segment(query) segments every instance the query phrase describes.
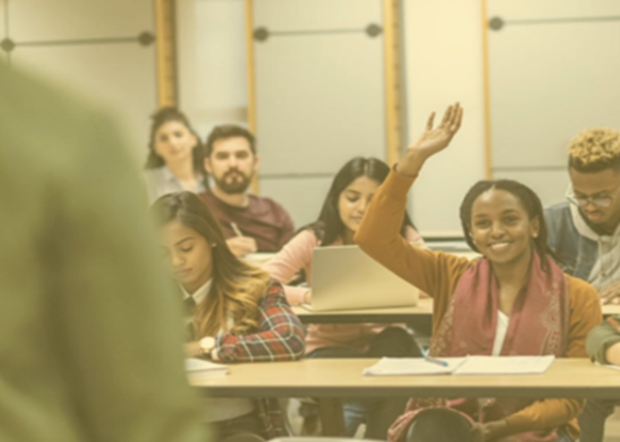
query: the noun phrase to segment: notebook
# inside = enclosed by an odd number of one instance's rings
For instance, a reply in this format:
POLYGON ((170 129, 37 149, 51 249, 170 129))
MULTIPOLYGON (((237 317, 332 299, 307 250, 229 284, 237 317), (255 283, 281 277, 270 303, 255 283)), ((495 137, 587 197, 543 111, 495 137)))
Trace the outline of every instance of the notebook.
POLYGON ((218 364, 213 362, 195 358, 186 358, 185 361, 185 369, 187 374, 193 377, 205 377, 223 376, 227 374, 229 370, 227 366, 222 364, 218 364))
POLYGON ((447 362, 449 366, 442 366, 428 361, 423 358, 384 358, 374 365, 363 370, 363 374, 369 376, 398 376, 421 375, 441 375, 445 374, 460 375, 519 375, 542 374, 547 371, 555 359, 553 355, 545 356, 469 356, 462 358, 440 358, 441 361, 447 362))
POLYGON ((363 374, 369 376, 396 376, 419 375, 428 375, 451 374, 461 365, 464 363, 466 358, 441 358, 441 360, 447 362, 449 366, 443 366, 429 362, 423 358, 383 358, 374 365, 363 370, 363 374))

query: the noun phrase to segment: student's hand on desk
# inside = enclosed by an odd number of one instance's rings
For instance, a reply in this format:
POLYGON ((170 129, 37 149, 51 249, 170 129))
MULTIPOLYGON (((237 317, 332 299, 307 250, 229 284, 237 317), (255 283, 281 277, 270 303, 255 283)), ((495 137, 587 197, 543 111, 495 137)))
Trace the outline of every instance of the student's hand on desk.
POLYGON ((186 357, 190 358, 193 357, 203 356, 204 352, 200 345, 198 341, 193 341, 195 342, 189 342, 184 344, 184 348, 186 357))
POLYGON ((250 237, 234 237, 226 240, 228 246, 233 254, 238 257, 243 257, 251 253, 257 253, 257 245, 255 239, 250 237))
POLYGON ((441 122, 436 128, 433 128, 434 123, 435 111, 430 115, 427 124, 426 130, 420 136, 407 150, 405 154, 397 164, 396 169, 399 173, 409 176, 413 176, 417 174, 421 168, 425 160, 448 146, 454 136, 458 131, 462 122, 463 110, 458 102, 457 104, 448 107, 445 112, 441 122))
POLYGON ((618 282, 613 283, 606 287, 601 291, 601 300, 603 304, 612 305, 620 305, 620 281, 616 281, 618 282))
POLYGON ((311 290, 309 290, 304 293, 304 298, 303 303, 307 304, 311 304, 312 300, 312 294, 311 290))
POLYGON ((472 437, 475 442, 490 442, 497 438, 501 436, 506 426, 506 420, 501 420, 499 421, 493 421, 486 423, 480 424, 476 424, 472 427, 471 431, 472 437))

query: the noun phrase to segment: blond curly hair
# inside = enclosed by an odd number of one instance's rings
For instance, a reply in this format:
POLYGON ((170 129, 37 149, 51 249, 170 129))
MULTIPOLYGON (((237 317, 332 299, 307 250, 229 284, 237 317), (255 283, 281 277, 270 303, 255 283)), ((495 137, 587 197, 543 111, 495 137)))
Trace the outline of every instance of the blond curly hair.
POLYGON ((580 132, 571 142, 569 146, 569 165, 578 171, 583 172, 597 172, 609 168, 620 169, 620 132, 606 128, 590 129, 580 132))

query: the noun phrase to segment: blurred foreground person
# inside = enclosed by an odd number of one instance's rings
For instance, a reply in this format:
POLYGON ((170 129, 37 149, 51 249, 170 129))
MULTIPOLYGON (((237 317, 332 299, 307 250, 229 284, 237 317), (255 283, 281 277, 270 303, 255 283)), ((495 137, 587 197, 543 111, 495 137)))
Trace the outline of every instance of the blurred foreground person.
POLYGON ((116 130, 106 117, 73 97, 0 64, 0 202, 2 206, 0 237, 1 264, 0 273, 0 441, 97 441, 166 442, 207 440, 194 399, 184 376, 180 306, 172 295, 153 241, 137 171, 133 170, 116 130))

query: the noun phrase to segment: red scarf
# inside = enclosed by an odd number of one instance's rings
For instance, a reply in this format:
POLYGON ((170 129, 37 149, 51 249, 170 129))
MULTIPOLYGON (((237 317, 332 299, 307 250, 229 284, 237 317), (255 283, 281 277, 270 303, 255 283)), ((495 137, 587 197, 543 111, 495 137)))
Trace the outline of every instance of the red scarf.
MULTIPOLYGON (((569 301, 566 278, 559 266, 550 258, 546 258, 547 272, 542 270, 540 256, 534 251, 530 272, 529 280, 517 297, 513 306, 507 332, 500 354, 504 356, 515 355, 531 356, 544 355, 566 356, 569 321, 569 301)), ((498 284, 488 259, 482 258, 466 271, 459 280, 452 300, 431 342, 430 355, 442 357, 459 357, 469 355, 491 355, 498 321, 499 297, 498 284)), ((408 405, 406 413, 395 422, 389 432, 391 440, 399 440, 420 411, 430 407, 442 407, 451 408, 473 420, 484 422, 502 419, 528 406, 533 400, 521 399, 489 399, 481 409, 476 399, 447 400, 443 399, 412 399, 408 405)), ((557 439, 556 431, 541 433, 523 433, 504 440, 535 441, 553 441, 557 439)))

